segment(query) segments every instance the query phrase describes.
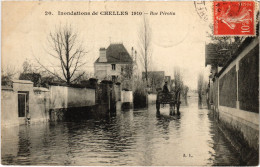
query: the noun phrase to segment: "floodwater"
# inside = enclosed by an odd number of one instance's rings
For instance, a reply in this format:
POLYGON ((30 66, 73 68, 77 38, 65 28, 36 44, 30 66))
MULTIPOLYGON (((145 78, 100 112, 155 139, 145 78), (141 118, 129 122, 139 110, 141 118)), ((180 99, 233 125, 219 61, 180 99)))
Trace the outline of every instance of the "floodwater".
POLYGON ((40 123, 36 124, 4 128, 2 128, 2 139, 1 144, 2 164, 23 165, 87 165, 92 166, 97 165, 102 166, 115 165, 146 165, 144 166, 153 165, 225 165, 240 165, 239 154, 230 145, 218 128, 211 115, 209 110, 205 108, 199 109, 196 97, 189 97, 187 106, 181 106, 180 110, 181 114, 180 118, 169 116, 169 105, 161 109, 160 115, 156 115, 155 105, 150 105, 148 109, 143 109, 135 111, 118 111, 115 116, 108 116, 102 119, 91 119, 80 122, 40 123))

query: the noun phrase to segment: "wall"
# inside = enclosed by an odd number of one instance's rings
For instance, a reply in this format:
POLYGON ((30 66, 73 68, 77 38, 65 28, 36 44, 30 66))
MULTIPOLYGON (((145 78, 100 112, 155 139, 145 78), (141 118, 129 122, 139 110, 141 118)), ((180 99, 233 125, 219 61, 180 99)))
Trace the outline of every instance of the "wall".
POLYGON ((94 75, 98 78, 96 79, 102 80, 106 78, 108 74, 107 73, 109 66, 111 69, 111 65, 110 64, 100 63, 95 63, 94 66, 94 75))
POLYGON ((17 93, 12 90, 2 90, 1 93, 1 124, 5 126, 15 124, 19 124, 18 113, 18 98, 17 93))
POLYGON ((156 103, 157 95, 158 94, 148 94, 148 104, 155 104, 156 103))
POLYGON ((1 120, 2 118, 1 124, 4 126, 16 125, 21 124, 26 124, 27 117, 28 118, 30 118, 30 123, 35 123, 49 120, 49 91, 45 92, 38 90, 41 88, 29 88, 27 84, 24 88, 21 82, 18 84, 16 83, 14 88, 17 90, 3 90, 2 88, 1 97, 1 120), (25 117, 18 117, 18 91, 29 91, 29 111, 30 112, 26 113, 25 117), (34 89, 36 89, 39 91, 34 91, 34 89))
POLYGON ((52 109, 63 108, 67 108, 68 106, 68 87, 62 86, 51 86, 49 87, 50 95, 50 108, 52 109))
POLYGON ((239 107, 240 109, 254 112, 258 113, 259 101, 258 96, 259 98, 259 93, 258 89, 259 85, 259 45, 257 45, 244 57, 239 61, 238 83, 238 95, 239 107))
POLYGON ((219 100, 220 98, 219 102, 221 106, 225 106, 229 107, 236 108, 237 94, 237 81, 236 66, 233 66, 230 70, 219 79, 219 100))
POLYGON ((121 85, 114 85, 115 95, 115 100, 117 101, 121 101, 121 85))
MULTIPOLYGON (((86 113, 85 107, 92 109, 91 107, 96 105, 96 90, 88 88, 77 88, 62 86, 50 86, 49 90, 45 88, 33 87, 32 84, 26 81, 16 81, 13 85, 14 89, 10 88, 2 89, 1 100, 2 106, 1 111, 2 125, 5 126, 22 124, 26 124, 28 119, 33 123, 51 120, 59 120, 59 118, 62 118, 66 109, 72 109, 76 107, 82 109, 81 111, 86 113), (23 91, 29 92, 29 112, 26 112, 25 117, 18 117, 18 94, 20 91, 25 92, 23 91)), ((116 96, 120 96, 120 85, 114 85, 114 88, 107 84, 101 84, 100 88, 101 92, 100 97, 100 105, 104 104, 107 106, 100 106, 105 107, 110 106, 110 111, 114 110, 114 106, 116 100, 116 96), (111 97, 107 96, 111 94, 111 97)), ((129 95, 124 98, 129 101, 129 95)))
POLYGON ((82 88, 78 88, 68 87, 68 97, 67 104, 68 102, 68 107, 82 107, 95 105, 95 89, 82 88))
POLYGON ((121 80, 123 80, 121 75, 122 73, 122 68, 126 68, 125 67, 130 64, 123 64, 121 63, 115 64, 116 68, 115 70, 112 70, 112 65, 110 65, 114 63, 109 64, 105 63, 95 63, 94 66, 94 71, 96 78, 102 81, 103 80, 112 80, 112 77, 113 75, 117 77, 116 83, 117 82, 121 82, 121 86, 122 88, 126 88, 130 90, 132 89, 132 80, 128 79, 124 79, 124 81, 121 80))
POLYGON ((121 66, 123 65, 119 64, 116 64, 116 69, 114 70, 112 70, 112 66, 111 64, 103 63, 96 63, 94 66, 95 71, 95 75, 99 80, 110 79, 112 78, 109 78, 113 75, 118 76, 119 81, 120 80, 121 72, 121 66))
POLYGON ((38 122, 44 122, 49 120, 49 107, 50 94, 48 90, 45 88, 41 88, 46 90, 42 91, 38 89, 40 88, 34 88, 34 92, 31 96, 32 103, 30 111, 30 115, 31 119, 30 121, 31 123, 38 122))
POLYGON ((217 112, 218 110, 218 79, 215 79, 212 85, 212 89, 210 90, 212 90, 213 98, 213 110, 217 112))
POLYGON ((127 102, 133 103, 133 95, 132 91, 123 91, 122 89, 121 96, 121 101, 122 103, 127 102))
POLYGON ((62 86, 50 86, 50 108, 53 109, 66 108, 75 107, 79 107, 90 106, 95 105, 95 98, 96 100, 95 93, 95 89, 83 88, 77 88, 62 86))
POLYGON ((258 150, 259 134, 259 106, 258 108, 259 100, 259 92, 258 88, 259 80, 259 74, 258 69, 259 63, 258 59, 259 53, 259 40, 260 39, 256 38, 251 41, 249 45, 244 48, 240 53, 237 58, 232 61, 219 77, 218 91, 220 92, 218 98, 219 120, 229 128, 237 134, 241 134, 242 138, 248 143, 249 147, 258 150), (223 90, 228 92, 223 96, 223 90), (232 99, 227 99, 230 95, 232 99), (237 102, 234 105, 234 100, 237 102), (224 90, 223 89, 223 85, 225 85, 224 90))

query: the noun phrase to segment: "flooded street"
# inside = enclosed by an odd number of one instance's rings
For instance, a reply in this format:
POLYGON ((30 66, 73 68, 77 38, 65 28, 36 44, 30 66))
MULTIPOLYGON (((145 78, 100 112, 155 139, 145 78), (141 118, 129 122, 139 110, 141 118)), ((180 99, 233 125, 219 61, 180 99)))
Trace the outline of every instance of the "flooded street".
POLYGON ((196 97, 188 99, 188 106, 181 106, 181 115, 179 119, 169 115, 169 105, 161 109, 160 115, 156 115, 156 109, 155 105, 150 105, 148 109, 124 111, 117 111, 116 116, 112 116, 101 119, 91 119, 81 122, 40 123, 26 126, 12 127, 2 129, 2 164, 25 165, 97 165, 105 166, 110 165, 197 165, 239 165, 239 155, 230 145, 218 128, 212 117, 207 109, 199 109, 196 97))

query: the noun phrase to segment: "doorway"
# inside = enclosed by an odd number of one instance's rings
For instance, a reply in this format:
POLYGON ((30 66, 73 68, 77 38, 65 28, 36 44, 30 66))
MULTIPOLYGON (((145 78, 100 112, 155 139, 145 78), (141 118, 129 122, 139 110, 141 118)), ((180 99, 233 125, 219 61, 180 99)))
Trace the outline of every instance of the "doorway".
POLYGON ((19 90, 18 95, 18 117, 21 118, 22 118, 26 117, 29 112, 29 92, 20 92, 19 90))

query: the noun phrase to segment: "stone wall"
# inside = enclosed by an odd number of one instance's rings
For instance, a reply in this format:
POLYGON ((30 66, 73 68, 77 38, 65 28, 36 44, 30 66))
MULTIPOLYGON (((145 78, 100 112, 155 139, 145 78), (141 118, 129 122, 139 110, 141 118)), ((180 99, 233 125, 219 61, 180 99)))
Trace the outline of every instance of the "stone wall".
POLYGON ((218 103, 218 111, 219 121, 236 134, 241 134, 239 137, 240 141, 245 141, 249 147, 255 150, 259 150, 259 92, 258 88, 259 82, 259 73, 257 69, 259 65, 258 57, 259 55, 259 41, 258 37, 250 41, 250 42, 228 66, 222 72, 219 77, 218 92, 219 90, 218 103))

